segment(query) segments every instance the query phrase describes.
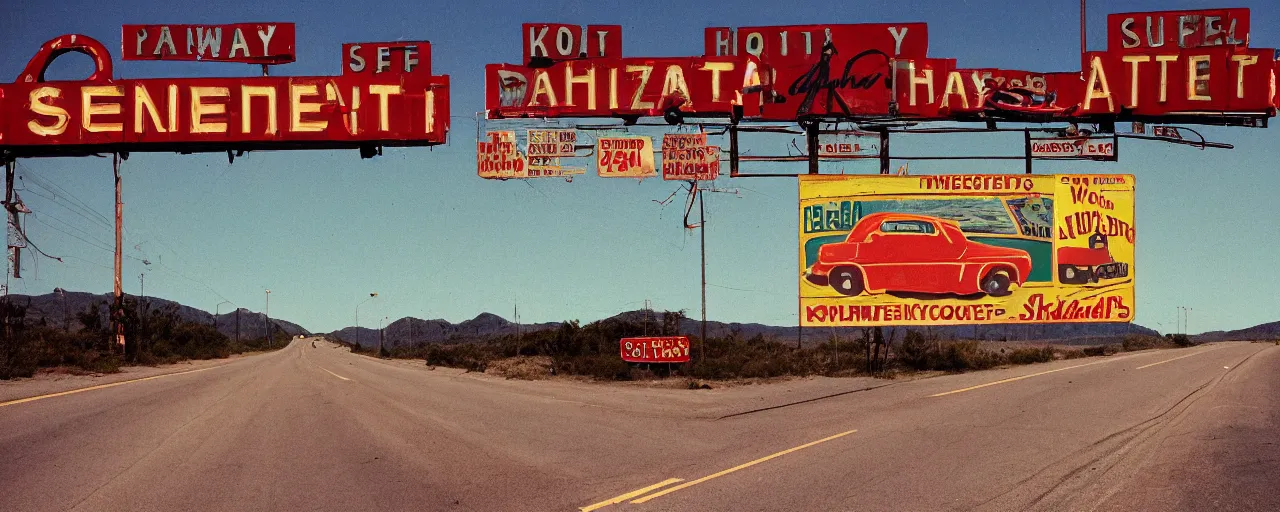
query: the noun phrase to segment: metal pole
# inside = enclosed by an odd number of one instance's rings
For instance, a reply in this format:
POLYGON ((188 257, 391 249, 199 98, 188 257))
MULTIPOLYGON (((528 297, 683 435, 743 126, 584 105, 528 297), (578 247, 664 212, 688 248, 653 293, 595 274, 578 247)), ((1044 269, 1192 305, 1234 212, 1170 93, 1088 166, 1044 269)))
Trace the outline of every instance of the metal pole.
POLYGON ((808 157, 808 162, 809 166, 808 171, 809 174, 819 174, 819 127, 820 123, 815 119, 810 125, 806 127, 806 138, 808 157))
MULTIPOLYGON (((9 159, 5 162, 6 168, 6 187, 5 200, 4 204, 7 210, 10 229, 16 230, 19 225, 18 220, 18 215, 19 211, 14 201, 14 186, 16 166, 16 160, 9 159)), ((15 278, 21 278, 20 271, 20 247, 12 247, 13 272, 12 275, 15 278)), ((6 286, 5 293, 7 296, 8 291, 7 280, 8 275, 6 271, 6 286)))
POLYGON ((269 297, 271 292, 268 288, 266 291, 266 304, 265 308, 267 339, 269 347, 273 345, 273 341, 271 338, 272 333, 271 327, 271 323, 269 313, 269 297))
POLYGON ((1026 159, 1025 168, 1025 174, 1033 174, 1032 145, 1032 139, 1030 130, 1024 130, 1024 155, 1026 159))
POLYGON ((120 171, 120 153, 113 153, 113 166, 115 189, 115 240, 114 263, 114 296, 116 307, 114 318, 116 338, 116 343, 123 353, 125 342, 123 319, 122 258, 123 233, 122 228, 123 207, 122 196, 122 183, 120 171))
POLYGON ((889 132, 885 129, 883 129, 879 132, 880 136, 879 159, 880 157, 880 174, 885 175, 890 174, 890 165, 891 165, 889 153, 889 132))
POLYGON ((739 161, 738 154, 739 150, 738 133, 738 127, 735 122, 728 127, 729 134, 730 154, 730 178, 738 177, 739 173, 739 161))
POLYGON ((701 307, 702 311, 701 326, 701 339, 702 347, 699 358, 700 362, 705 362, 705 353, 707 349, 707 319, 706 296, 707 281, 706 276, 705 239, 706 228, 705 223, 705 211, 703 197, 703 193, 695 181, 694 190, 698 194, 700 214, 700 242, 701 264, 701 307))
POLYGON ((1080 0, 1080 36, 1081 38, 1080 43, 1082 60, 1087 50, 1087 40, 1086 17, 1086 0, 1080 0))

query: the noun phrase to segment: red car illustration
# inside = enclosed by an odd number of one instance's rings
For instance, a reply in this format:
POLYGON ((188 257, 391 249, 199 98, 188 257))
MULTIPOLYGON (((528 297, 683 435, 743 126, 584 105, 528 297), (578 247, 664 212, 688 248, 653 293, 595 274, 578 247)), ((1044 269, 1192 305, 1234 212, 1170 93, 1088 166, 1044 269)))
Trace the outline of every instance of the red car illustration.
POLYGON ((904 292, 965 295, 978 294, 1001 296, 1009 294, 1011 284, 1023 285, 1032 271, 1031 257, 1026 251, 989 245, 968 240, 956 222, 929 216, 898 213, 875 213, 863 217, 854 227, 844 242, 824 245, 820 248, 817 260, 809 270, 807 278, 817 285, 828 285, 843 295, 856 296, 862 293, 904 292))

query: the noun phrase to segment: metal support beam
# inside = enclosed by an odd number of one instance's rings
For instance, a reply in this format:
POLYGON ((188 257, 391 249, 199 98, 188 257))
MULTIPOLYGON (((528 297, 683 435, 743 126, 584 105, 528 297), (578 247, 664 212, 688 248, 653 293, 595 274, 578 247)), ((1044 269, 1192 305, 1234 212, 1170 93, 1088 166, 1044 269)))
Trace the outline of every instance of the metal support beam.
POLYGON ((1024 155, 1026 160, 1025 167, 1025 174, 1033 174, 1032 139, 1030 130, 1024 131, 1024 155))
POLYGON ((889 133, 886 129, 879 132, 880 138, 879 152, 880 164, 880 174, 886 175, 890 173, 890 168, 891 164, 889 154, 889 133))
POLYGON ((819 174, 819 123, 816 121, 806 127, 806 139, 807 153, 809 166, 808 173, 814 175, 819 174))
POLYGON ((730 150, 730 177, 738 177, 739 173, 739 151, 738 126, 736 123, 729 126, 728 130, 730 150))

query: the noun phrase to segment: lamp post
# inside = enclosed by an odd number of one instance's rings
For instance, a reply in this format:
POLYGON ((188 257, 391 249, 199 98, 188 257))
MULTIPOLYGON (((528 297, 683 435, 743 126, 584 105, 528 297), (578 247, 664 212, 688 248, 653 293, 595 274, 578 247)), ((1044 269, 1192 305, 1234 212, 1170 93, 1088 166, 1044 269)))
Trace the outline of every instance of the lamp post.
POLYGON ((273 344, 271 337, 271 323, 269 313, 269 297, 271 292, 270 288, 265 290, 266 296, 265 314, 266 318, 266 326, 268 346, 272 346, 273 344))
POLYGON ((221 304, 230 304, 234 305, 235 304, 229 301, 225 300, 215 306, 215 312, 213 325, 216 332, 217 328, 217 319, 220 309, 221 304))
POLYGON ((379 328, 378 356, 381 357, 383 352, 384 328, 386 321, 390 318, 387 316, 380 321, 379 328))
POLYGON ((360 331, 358 311, 360 306, 378 296, 378 292, 371 292, 368 298, 358 304, 355 309, 355 320, 356 344, 357 350, 360 346, 359 339, 359 335, 360 331))

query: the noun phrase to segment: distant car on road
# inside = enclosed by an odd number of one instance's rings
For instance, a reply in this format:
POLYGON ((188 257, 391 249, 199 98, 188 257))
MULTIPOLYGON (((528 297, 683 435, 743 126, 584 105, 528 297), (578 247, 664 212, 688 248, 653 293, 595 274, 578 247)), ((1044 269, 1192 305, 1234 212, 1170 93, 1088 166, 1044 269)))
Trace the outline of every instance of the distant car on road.
POLYGON ((863 217, 853 228, 844 242, 827 244, 820 248, 817 261, 808 269, 806 279, 821 286, 829 285, 842 295, 855 296, 863 293, 902 292, 967 295, 984 294, 995 296, 1009 295, 1012 284, 1023 285, 1032 271, 1031 256, 1024 250, 993 246, 968 240, 955 221, 922 215, 898 213, 875 213, 863 217))

